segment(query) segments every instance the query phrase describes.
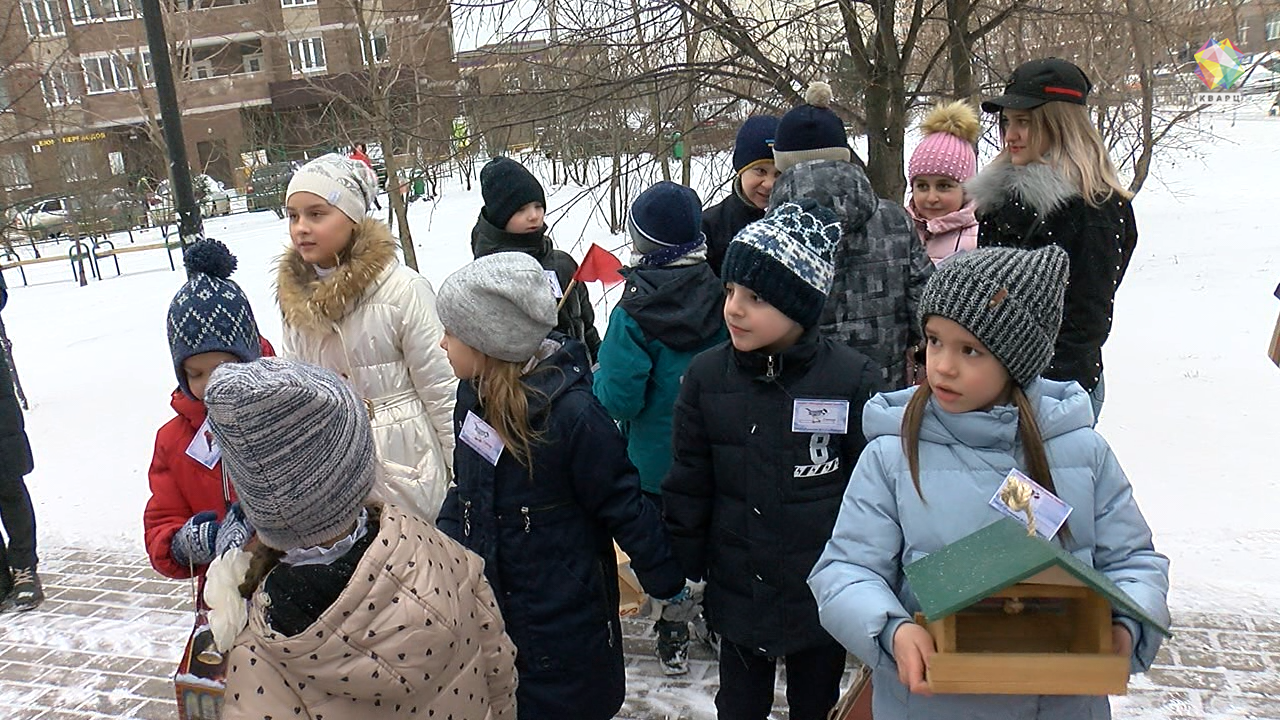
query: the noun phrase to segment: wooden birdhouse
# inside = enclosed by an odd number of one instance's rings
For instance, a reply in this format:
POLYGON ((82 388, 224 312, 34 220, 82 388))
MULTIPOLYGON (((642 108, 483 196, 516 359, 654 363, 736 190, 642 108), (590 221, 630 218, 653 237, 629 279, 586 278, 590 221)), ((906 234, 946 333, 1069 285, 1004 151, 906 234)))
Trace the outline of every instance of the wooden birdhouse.
POLYGON ((1112 609, 1168 636, 1170 630, 1155 621, 1112 581, 1053 542, 1029 535, 1025 526, 1010 518, 1003 519, 906 567, 904 572, 923 610, 915 619, 932 634, 937 651, 931 660, 925 679, 935 693, 1082 695, 1125 694, 1131 660, 1112 653, 1112 609))

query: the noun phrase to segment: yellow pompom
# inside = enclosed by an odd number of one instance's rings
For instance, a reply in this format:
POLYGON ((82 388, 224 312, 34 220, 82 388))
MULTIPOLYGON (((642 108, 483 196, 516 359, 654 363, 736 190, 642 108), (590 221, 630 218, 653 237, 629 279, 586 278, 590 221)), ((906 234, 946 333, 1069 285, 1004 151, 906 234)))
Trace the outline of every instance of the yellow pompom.
POLYGON ((967 103, 963 101, 954 101, 947 103, 940 103, 933 108, 925 118, 921 125, 921 132, 926 135, 938 132, 944 132, 961 138, 970 143, 976 142, 980 129, 979 119, 973 108, 967 103))

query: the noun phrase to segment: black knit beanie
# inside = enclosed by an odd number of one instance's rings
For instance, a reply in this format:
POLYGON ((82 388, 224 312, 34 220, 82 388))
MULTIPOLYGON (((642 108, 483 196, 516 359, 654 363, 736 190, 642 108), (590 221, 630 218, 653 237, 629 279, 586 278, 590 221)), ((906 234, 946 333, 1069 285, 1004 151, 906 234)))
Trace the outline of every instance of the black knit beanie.
POLYGON ((488 221, 500 230, 504 229, 511 218, 521 207, 532 202, 540 202, 545 206, 545 195, 543 187, 527 168, 517 161, 504 157, 497 157, 488 162, 482 169, 480 173, 481 194, 484 201, 484 214, 488 221))

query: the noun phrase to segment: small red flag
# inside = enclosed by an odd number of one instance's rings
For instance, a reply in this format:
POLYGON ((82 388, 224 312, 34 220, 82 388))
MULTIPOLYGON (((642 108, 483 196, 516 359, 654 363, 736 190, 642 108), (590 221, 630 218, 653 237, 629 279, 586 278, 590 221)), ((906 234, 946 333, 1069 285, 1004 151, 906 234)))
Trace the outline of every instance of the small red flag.
POLYGON ((577 271, 573 274, 573 280, 580 282, 600 281, 607 286, 615 285, 624 281, 618 271, 622 268, 622 263, 607 250, 593 243, 587 252, 577 271))

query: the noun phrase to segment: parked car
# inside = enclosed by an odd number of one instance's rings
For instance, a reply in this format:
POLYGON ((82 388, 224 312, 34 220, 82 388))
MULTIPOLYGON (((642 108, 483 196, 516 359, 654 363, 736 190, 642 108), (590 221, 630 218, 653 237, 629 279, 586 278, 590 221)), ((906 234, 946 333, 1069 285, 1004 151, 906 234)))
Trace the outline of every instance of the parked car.
POLYGON ((65 231, 68 218, 68 197, 47 197, 14 206, 9 214, 9 223, 13 229, 34 239, 45 239, 58 236, 65 231))
MULTIPOLYGON (((203 218, 230 214, 231 195, 220 182, 207 175, 201 174, 192 176, 192 188, 203 218)), ((156 225, 170 224, 176 221, 176 201, 171 195, 169 180, 164 180, 157 186, 151 208, 152 223, 156 225)))
POLYGON ((68 225, 78 225, 82 231, 96 231, 115 232, 142 226, 146 223, 148 207, 146 200, 137 196, 122 188, 112 188, 104 191, 88 192, 67 199, 68 212, 67 221, 68 225))
POLYGON ((288 161, 256 166, 251 170, 246 187, 246 207, 249 212, 271 209, 279 216, 283 218, 284 195, 294 170, 293 164, 288 161))

